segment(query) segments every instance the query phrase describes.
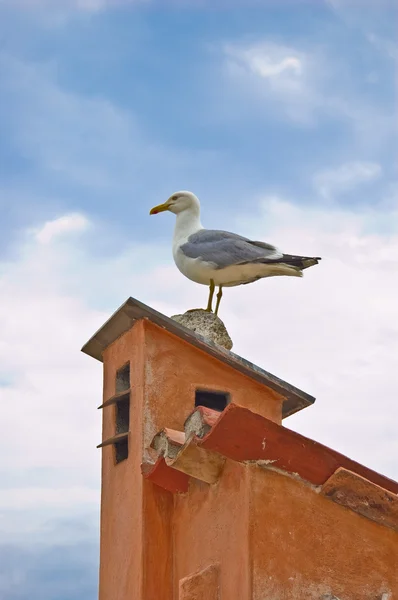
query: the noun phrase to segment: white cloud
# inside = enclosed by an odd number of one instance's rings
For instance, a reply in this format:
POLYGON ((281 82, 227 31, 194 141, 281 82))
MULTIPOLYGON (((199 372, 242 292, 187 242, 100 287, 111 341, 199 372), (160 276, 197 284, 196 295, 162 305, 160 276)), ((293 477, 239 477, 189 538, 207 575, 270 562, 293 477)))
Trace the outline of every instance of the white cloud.
POLYGON ((232 46, 226 46, 225 51, 226 55, 251 71, 256 74, 264 78, 276 77, 280 76, 286 72, 291 75, 301 76, 303 68, 302 60, 297 56, 291 56, 292 50, 288 48, 268 44, 239 49, 232 46))
POLYGON ((315 175, 313 181, 315 187, 320 195, 326 199, 331 199, 337 195, 350 191, 359 185, 368 183, 377 179, 381 176, 382 172, 381 166, 376 163, 355 161, 343 164, 335 168, 323 170, 315 175))
POLYGON ((36 232, 36 238, 40 243, 45 244, 51 243, 56 238, 63 235, 82 231, 86 230, 89 224, 87 218, 79 213, 73 214, 65 215, 54 220, 48 221, 36 232))
POLYGON ((255 113, 257 118, 271 113, 283 119, 287 118, 300 126, 312 126, 322 119, 345 122, 354 133, 361 147, 370 147, 373 151, 387 139, 391 139, 397 129, 395 114, 385 110, 381 110, 375 102, 369 103, 367 99, 357 93, 352 83, 358 75, 350 70, 350 64, 338 54, 328 52, 326 45, 305 44, 295 47, 264 40, 256 43, 237 42, 224 45, 222 51, 224 70, 227 81, 233 86, 231 93, 239 97, 239 111, 242 112, 242 104, 247 101, 256 109, 255 113))
POLYGON ((312 120, 311 112, 317 103, 308 74, 314 67, 313 59, 306 53, 294 48, 270 42, 262 42, 254 44, 228 44, 224 46, 223 51, 229 76, 241 86, 243 90, 261 96, 264 101, 268 101, 274 97, 291 119, 301 122, 308 122, 312 120), (264 87, 262 92, 258 84, 258 78, 262 79, 264 87))
POLYGON ((19 511, 17 510, 47 509, 49 508, 53 510, 61 508, 70 510, 73 505, 77 505, 80 511, 87 504, 91 505, 95 508, 98 503, 98 489, 89 489, 86 487, 71 486, 66 488, 59 487, 56 489, 49 487, 36 488, 32 487, 15 488, 2 491, 0 498, 0 509, 4 511, 7 510, 19 511))

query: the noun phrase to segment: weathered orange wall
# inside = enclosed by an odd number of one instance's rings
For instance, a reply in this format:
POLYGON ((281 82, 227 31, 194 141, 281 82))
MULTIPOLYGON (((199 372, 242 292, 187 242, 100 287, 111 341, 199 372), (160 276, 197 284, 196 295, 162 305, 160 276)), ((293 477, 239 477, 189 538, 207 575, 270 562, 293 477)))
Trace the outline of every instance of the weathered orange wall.
POLYGON ((211 486, 192 480, 188 494, 175 497, 175 508, 173 520, 174 544, 174 598, 177 598, 178 581, 213 564, 220 564, 220 596, 229 600, 319 600, 328 593, 344 600, 382 600, 383 593, 392 594, 384 597, 392 600, 398 596, 398 533, 338 505, 321 495, 312 487, 291 477, 253 465, 238 464, 228 460, 218 484, 211 486))
POLYGON ((178 598, 177 592, 179 580, 207 567, 214 564, 220 564, 220 579, 221 597, 230 600, 251 600, 250 551, 250 469, 245 465, 231 461, 226 461, 223 473, 219 481, 211 486, 195 480, 191 480, 188 495, 175 495, 175 508, 173 520, 174 570, 174 598, 178 598))
MULTIPOLYGON (((105 350, 104 355, 104 401, 115 394, 116 371, 130 360, 130 378, 134 389, 130 406, 130 428, 132 432, 129 437, 129 458, 116 465, 114 461, 114 451, 112 446, 107 446, 102 449, 102 479, 99 596, 100 600, 124 600, 141 597, 142 582, 143 530, 142 512, 143 496, 143 482, 140 470, 142 441, 141 439, 142 417, 144 356, 144 334, 142 324, 138 324, 105 350)), ((115 432, 115 405, 103 408, 103 440, 113 436, 115 432)))
MULTIPOLYGON (((320 495, 312 488, 287 476, 264 469, 227 460, 219 482, 211 486, 191 478, 188 494, 174 496, 141 477, 140 465, 150 452, 148 447, 155 433, 164 426, 182 430, 185 419, 193 411, 195 387, 204 387, 230 392, 233 401, 279 423, 281 419, 281 397, 148 321, 141 321, 104 351, 104 401, 115 393, 116 371, 130 360, 131 391, 129 458, 115 466, 112 446, 103 447, 102 482, 100 584, 100 600, 186 600, 194 581, 201 581, 199 600, 204 599, 208 584, 210 598, 217 597, 215 587, 220 584, 221 598, 231 600, 311 600, 330 592, 344 600, 379 600, 377 594, 392 591, 391 600, 398 594, 398 533, 364 518, 320 495), (205 568, 203 582, 199 575, 189 578, 205 568)), ((115 406, 103 408, 103 440, 114 435, 115 406)))
MULTIPOLYGON (((128 459, 116 465, 112 445, 102 448, 102 487, 100 565, 100 600, 126 600, 130 598, 155 598, 159 600, 169 600, 173 581, 171 562, 173 496, 142 479, 140 466, 150 452, 147 448, 156 432, 164 426, 179 428, 194 408, 195 390, 200 387, 230 392, 233 400, 256 411, 277 422, 281 422, 282 398, 244 375, 223 364, 150 322, 142 320, 103 351, 104 379, 103 401, 115 395, 116 372, 129 361, 131 386, 129 453, 128 459)), ((103 408, 103 441, 115 434, 115 405, 103 408)), ((240 469, 238 464, 233 469, 240 469)))
POLYGON ((398 532, 374 522, 345 507, 339 505, 319 494, 309 486, 288 476, 258 467, 252 466, 251 513, 251 552, 253 568, 253 600, 295 600, 299 599, 319 600, 323 594, 332 594, 342 600, 382 600, 383 593, 392 592, 386 598, 393 600, 398 597, 398 532))
POLYGON ((240 464, 227 460, 224 471, 218 483, 211 486, 192 480, 188 494, 175 497, 175 508, 173 520, 174 544, 174 598, 177 598, 178 580, 213 564, 220 564, 221 597, 230 600, 319 600, 328 593, 344 600, 382 600, 383 593, 391 593, 386 598, 393 600, 398 596, 398 533, 338 505, 321 495, 312 487, 289 476, 256 466, 240 464))

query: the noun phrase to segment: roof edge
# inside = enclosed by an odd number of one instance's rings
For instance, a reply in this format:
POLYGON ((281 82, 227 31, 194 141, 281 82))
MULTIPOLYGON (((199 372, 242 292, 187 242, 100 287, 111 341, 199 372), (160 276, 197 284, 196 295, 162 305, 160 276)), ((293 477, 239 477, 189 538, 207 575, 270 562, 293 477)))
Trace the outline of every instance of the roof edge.
POLYGON ((130 296, 98 330, 81 349, 82 352, 101 362, 103 361, 102 354, 107 347, 132 327, 135 322, 142 319, 147 319, 164 329, 251 378, 268 387, 283 397, 282 417, 285 418, 315 403, 315 398, 236 354, 218 346, 159 312, 135 299, 130 296))

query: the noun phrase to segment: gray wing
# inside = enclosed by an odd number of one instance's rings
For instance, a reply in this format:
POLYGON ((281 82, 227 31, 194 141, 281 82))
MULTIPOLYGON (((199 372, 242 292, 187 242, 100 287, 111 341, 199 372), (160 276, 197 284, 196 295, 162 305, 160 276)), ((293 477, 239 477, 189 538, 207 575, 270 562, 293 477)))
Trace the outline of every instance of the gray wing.
POLYGON ((185 256, 192 258, 199 258, 214 265, 214 267, 219 269, 234 265, 276 260, 281 258, 283 255, 278 249, 271 245, 263 242, 253 241, 239 235, 223 231, 204 229, 190 236, 187 242, 180 247, 185 256))

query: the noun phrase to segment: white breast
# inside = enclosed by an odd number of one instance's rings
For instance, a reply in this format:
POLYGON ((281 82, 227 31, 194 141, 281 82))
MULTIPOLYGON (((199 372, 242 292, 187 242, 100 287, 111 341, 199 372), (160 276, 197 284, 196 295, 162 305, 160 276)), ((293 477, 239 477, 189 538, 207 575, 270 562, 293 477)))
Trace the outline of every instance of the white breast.
POLYGON ((208 285, 210 284, 210 280, 214 277, 216 272, 212 266, 198 258, 195 259, 187 257, 180 248, 181 244, 177 246, 173 246, 173 255, 175 263, 180 272, 189 279, 197 283, 208 285))

